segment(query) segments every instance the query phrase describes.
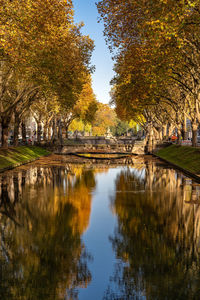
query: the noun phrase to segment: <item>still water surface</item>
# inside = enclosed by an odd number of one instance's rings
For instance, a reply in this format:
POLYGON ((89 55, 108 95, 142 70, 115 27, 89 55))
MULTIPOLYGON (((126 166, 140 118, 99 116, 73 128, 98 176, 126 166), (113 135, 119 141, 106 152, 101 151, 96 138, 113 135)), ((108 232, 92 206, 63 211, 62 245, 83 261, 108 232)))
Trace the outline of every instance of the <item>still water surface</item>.
POLYGON ((52 156, 2 174, 0 178, 0 291, 0 300, 55 300, 59 299, 101 300, 170 299, 168 300, 200 299, 200 186, 190 179, 152 158, 138 157, 108 161, 100 161, 62 156, 52 156))

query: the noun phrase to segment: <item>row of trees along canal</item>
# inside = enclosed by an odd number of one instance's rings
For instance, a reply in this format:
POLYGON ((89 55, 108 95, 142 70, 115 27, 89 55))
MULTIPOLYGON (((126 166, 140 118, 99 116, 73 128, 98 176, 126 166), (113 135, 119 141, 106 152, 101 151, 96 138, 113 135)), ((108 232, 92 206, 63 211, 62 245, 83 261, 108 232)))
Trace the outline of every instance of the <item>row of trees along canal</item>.
POLYGON ((80 31, 82 26, 74 24, 72 2, 68 0, 33 0, 28 1, 22 0, 11 1, 5 0, 0 0, 0 7, 0 120, 2 131, 2 146, 7 148, 8 142, 8 135, 11 122, 14 120, 14 144, 17 145, 18 141, 19 126, 22 122, 23 134, 25 130, 24 122, 31 111, 37 122, 38 134, 38 141, 40 141, 41 133, 41 121, 44 125, 44 138, 46 139, 48 128, 51 124, 53 131, 53 137, 57 138, 57 131, 62 138, 61 132, 63 125, 67 127, 75 117, 80 116, 82 119, 91 120, 96 109, 96 100, 91 85, 91 76, 92 68, 90 64, 90 60, 94 45, 92 40, 87 36, 83 36, 80 31))
POLYGON ((128 119, 134 119, 143 126, 147 133, 150 150, 152 147, 153 141, 153 137, 157 136, 161 139, 167 135, 166 128, 168 128, 169 136, 176 127, 179 143, 181 138, 185 139, 186 125, 186 117, 191 121, 192 131, 192 143, 195 147, 197 143, 197 131, 200 120, 200 30, 199 22, 200 18, 200 0, 183 1, 181 0, 150 1, 102 0, 97 4, 100 15, 100 19, 104 21, 106 38, 115 59, 115 76, 112 81, 112 101, 116 106, 117 113, 121 118, 128 119))

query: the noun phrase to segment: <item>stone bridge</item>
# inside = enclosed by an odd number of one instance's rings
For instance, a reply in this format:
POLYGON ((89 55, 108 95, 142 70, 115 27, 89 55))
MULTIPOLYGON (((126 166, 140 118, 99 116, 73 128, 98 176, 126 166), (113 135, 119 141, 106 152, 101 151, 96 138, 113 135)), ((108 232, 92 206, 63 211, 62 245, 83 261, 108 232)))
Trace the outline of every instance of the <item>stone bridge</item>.
POLYGON ((113 143, 105 143, 107 144, 99 143, 84 143, 72 145, 59 145, 54 148, 54 153, 59 154, 64 154, 85 153, 99 153, 114 154, 118 153, 125 154, 134 154, 141 155, 145 154, 145 151, 146 145, 144 141, 140 141, 134 140, 136 141, 132 141, 132 143, 117 143, 119 142, 113 143))

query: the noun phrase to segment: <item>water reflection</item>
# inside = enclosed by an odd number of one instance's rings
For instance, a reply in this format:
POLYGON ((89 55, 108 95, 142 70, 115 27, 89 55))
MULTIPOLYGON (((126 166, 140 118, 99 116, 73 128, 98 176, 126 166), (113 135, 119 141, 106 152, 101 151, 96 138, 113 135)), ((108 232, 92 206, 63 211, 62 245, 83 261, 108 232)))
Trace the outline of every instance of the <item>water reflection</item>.
POLYGON ((96 185, 93 170, 86 171, 82 168, 73 168, 68 169, 61 167, 41 168, 43 167, 32 167, 27 170, 20 170, 17 172, 10 172, 1 177, 0 230, 0 237, 1 241, 0 250, 0 299, 78 299, 77 287, 86 287, 91 280, 91 275, 86 264, 90 258, 81 239, 81 235, 86 229, 89 223, 91 204, 91 193, 96 185))
POLYGON ((151 158, 139 157, 122 158, 118 160, 99 161, 68 157, 60 157, 54 156, 3 174, 0 179, 0 299, 11 300, 31 300, 42 299, 46 300, 69 299, 107 299, 112 300, 159 299, 199 299, 200 269, 199 265, 200 245, 200 186, 191 180, 151 158), (102 255, 108 247, 103 243, 96 245, 91 249, 101 246, 100 251, 89 254, 87 250, 87 242, 90 246, 95 241, 84 239, 87 230, 92 238, 100 239, 99 232, 103 233, 101 237, 105 238, 114 251, 100 259, 95 254, 102 255), (96 274, 104 269, 109 265, 115 266, 110 282, 94 283, 95 278, 102 278, 96 274), (112 222, 114 228, 109 228, 104 212, 110 209, 106 218, 117 217, 117 222, 112 222), (96 266, 101 264, 101 270, 93 268, 93 254, 97 262, 96 266), (83 288, 87 288, 87 298, 79 291, 83 288), (93 223, 98 227, 90 229, 91 212, 93 223), (96 297, 96 285, 100 290, 101 298, 96 297), (102 191, 97 187, 107 184, 107 188, 102 191), (96 210, 92 208, 92 201, 96 201, 96 210), (109 189, 114 181, 114 189, 109 189))
POLYGON ((190 180, 170 169, 162 168, 156 164, 149 161, 146 165, 145 169, 140 170, 131 168, 121 171, 115 180, 116 192, 112 199, 113 210, 117 216, 118 222, 114 235, 110 237, 113 249, 118 260, 115 266, 115 271, 105 294, 104 299, 184 299, 199 299, 199 295, 200 269, 199 265, 200 243, 200 215, 199 200, 200 190, 199 186, 190 180))

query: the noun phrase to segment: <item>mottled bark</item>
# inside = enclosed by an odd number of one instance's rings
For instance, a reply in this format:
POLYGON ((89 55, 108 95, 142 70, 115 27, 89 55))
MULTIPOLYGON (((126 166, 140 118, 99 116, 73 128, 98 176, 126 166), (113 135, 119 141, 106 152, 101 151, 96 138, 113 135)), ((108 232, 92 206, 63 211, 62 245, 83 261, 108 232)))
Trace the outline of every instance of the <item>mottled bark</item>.
POLYGON ((177 130, 177 138, 176 143, 180 145, 181 143, 181 139, 182 135, 181 128, 182 128, 181 123, 177 123, 177 128, 176 126, 177 130))
POLYGON ((167 134, 167 125, 163 125, 162 128, 162 135, 163 135, 162 139, 166 138, 167 134))
POLYGON ((181 138, 182 136, 181 131, 182 130, 178 129, 177 134, 177 144, 179 144, 180 146, 181 142, 181 138))
POLYGON ((58 136, 59 142, 62 146, 63 142, 62 129, 62 122, 60 119, 58 122, 58 136))
POLYGON ((52 141, 53 143, 57 141, 58 140, 57 125, 57 120, 55 117, 53 121, 53 125, 52 130, 53 130, 52 135, 52 141))
POLYGON ((48 126, 49 125, 45 124, 43 130, 43 139, 46 143, 47 139, 47 134, 48 126))
POLYGON ((161 127, 159 130, 159 140, 162 141, 163 139, 163 131, 161 127))
POLYGON ((192 145, 193 147, 197 147, 197 132, 198 126, 196 122, 193 122, 192 125, 192 145))
POLYGON ((23 144, 27 144, 26 137, 26 125, 24 121, 23 120, 21 124, 22 134, 22 140, 23 144))
POLYGON ((41 141, 42 127, 41 121, 38 121, 37 124, 37 142, 40 143, 41 141))
POLYGON ((48 126, 48 140, 50 143, 51 139, 51 126, 48 126))
POLYGON ((171 124, 169 124, 168 133, 168 134, 170 138, 173 132, 174 126, 171 124))
POLYGON ((182 139, 185 140, 187 139, 187 130, 186 121, 186 117, 184 117, 182 124, 182 128, 181 132, 182 136, 182 139))
POLYGON ((153 129, 152 124, 149 124, 148 129, 148 136, 147 151, 148 153, 152 153, 153 149, 153 129))
POLYGON ((69 125, 65 126, 65 138, 68 139, 68 130, 69 126, 67 126, 69 125))
POLYGON ((16 112, 15 111, 14 118, 15 116, 14 121, 14 131, 13 144, 14 146, 18 146, 19 129, 20 123, 20 118, 18 113, 16 112))
POLYGON ((8 119, 7 118, 3 118, 2 116, 1 121, 1 126, 2 134, 1 132, 2 136, 1 137, 2 147, 6 148, 8 147, 8 143, 9 127, 9 123, 10 123, 8 119))

